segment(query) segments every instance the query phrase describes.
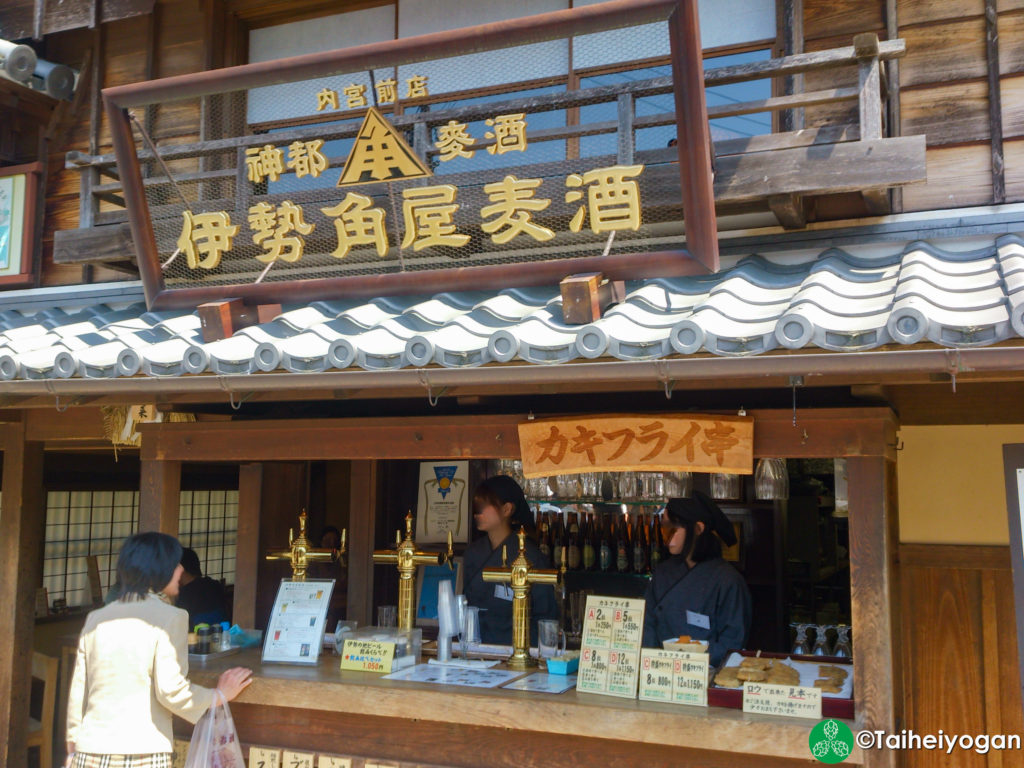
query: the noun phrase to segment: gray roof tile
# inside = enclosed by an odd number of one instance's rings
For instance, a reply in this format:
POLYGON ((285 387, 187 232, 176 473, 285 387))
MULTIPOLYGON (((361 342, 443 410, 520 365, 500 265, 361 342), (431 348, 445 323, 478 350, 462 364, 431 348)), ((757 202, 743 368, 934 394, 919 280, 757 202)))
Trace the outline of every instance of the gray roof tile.
POLYGON ((456 368, 517 361, 556 365, 579 359, 645 360, 702 352, 730 356, 754 355, 781 347, 857 351, 892 343, 912 344, 925 340, 951 347, 982 346, 1024 335, 1024 240, 1007 235, 983 250, 953 254, 923 243, 913 243, 901 253, 882 258, 863 258, 833 248, 804 263, 780 265, 754 255, 718 275, 655 279, 628 283, 626 299, 590 325, 570 326, 563 323, 558 286, 360 300, 333 300, 286 307, 268 322, 240 330, 230 338, 204 344, 196 312, 148 312, 143 305, 90 307, 71 314, 56 306, 34 313, 0 310, 0 379, 228 374, 280 371, 303 372, 359 367, 370 371, 435 365, 456 368))

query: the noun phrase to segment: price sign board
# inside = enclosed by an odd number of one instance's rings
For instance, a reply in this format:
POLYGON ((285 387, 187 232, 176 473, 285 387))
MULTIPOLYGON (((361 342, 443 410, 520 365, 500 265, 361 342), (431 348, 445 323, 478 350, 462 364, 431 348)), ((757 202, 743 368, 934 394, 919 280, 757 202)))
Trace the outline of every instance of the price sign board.
POLYGON ((281 768, 281 749, 258 747, 251 747, 249 751, 248 768, 281 768))
POLYGON ((352 757, 346 757, 320 755, 318 760, 318 764, 317 768, 352 768, 352 757))
POLYGON ((291 751, 287 750, 283 752, 282 761, 282 768, 314 768, 314 762, 315 754, 311 753, 291 751))
POLYGON ((645 605, 645 600, 597 596, 592 595, 587 598, 585 613, 581 655, 577 683, 577 691, 631 698, 636 698, 645 605))
POLYGON ((641 653, 641 666, 639 680, 639 699, 700 706, 707 706, 707 694, 709 670, 708 658, 706 654, 658 649, 643 649, 641 653))
POLYGON ((385 673, 391 672, 395 648, 395 643, 358 639, 346 639, 344 645, 340 666, 341 670, 367 671, 385 673))
POLYGON ((747 713, 766 714, 780 716, 799 717, 817 720, 822 720, 822 689, 811 687, 744 682, 743 711, 747 713))

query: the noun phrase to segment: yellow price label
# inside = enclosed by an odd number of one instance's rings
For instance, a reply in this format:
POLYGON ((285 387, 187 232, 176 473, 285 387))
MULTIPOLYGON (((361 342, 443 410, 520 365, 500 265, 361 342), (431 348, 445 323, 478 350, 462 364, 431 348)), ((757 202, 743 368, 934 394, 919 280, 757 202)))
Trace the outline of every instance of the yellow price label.
POLYGON ((272 748, 256 747, 251 747, 249 751, 248 768, 281 768, 281 750, 272 748))
POLYGON ((352 768, 352 758, 335 756, 319 755, 318 768, 352 768))
POLYGON ((345 639, 340 666, 341 670, 367 671, 383 673, 391 672, 395 649, 395 643, 368 640, 352 639, 345 639))

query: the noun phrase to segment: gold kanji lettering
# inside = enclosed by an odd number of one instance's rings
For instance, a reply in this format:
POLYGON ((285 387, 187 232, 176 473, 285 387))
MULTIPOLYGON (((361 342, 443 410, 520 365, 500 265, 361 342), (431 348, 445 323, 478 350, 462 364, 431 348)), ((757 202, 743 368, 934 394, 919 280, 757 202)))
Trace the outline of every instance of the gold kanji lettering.
POLYGON ((252 240, 257 245, 261 245, 266 252, 256 257, 260 261, 268 263, 280 260, 290 262, 297 262, 303 255, 304 239, 293 234, 307 235, 313 231, 315 225, 304 222, 302 209, 290 201, 285 200, 276 209, 264 201, 249 208, 248 224, 254 233, 252 240))
POLYGON ((545 461, 549 461, 557 465, 562 461, 565 456, 568 446, 568 439, 560 431, 557 426, 551 425, 548 437, 537 442, 537 447, 542 450, 535 463, 539 464, 545 461))
POLYGON ((189 268, 213 269, 218 266, 224 253, 231 250, 234 238, 238 233, 239 226, 231 224, 229 214, 225 211, 196 214, 186 210, 183 214, 184 219, 182 231, 177 241, 177 248, 185 254, 189 268))
POLYGON ((671 454, 685 448, 688 461, 693 462, 695 458, 695 440, 701 431, 700 425, 696 422, 690 422, 690 427, 684 436, 678 441, 670 447, 669 452, 671 454))
POLYGON ((640 435, 637 436, 637 441, 644 444, 655 442, 654 448, 639 460, 646 461, 651 459, 658 455, 663 449, 669 437, 668 433, 663 429, 664 425, 661 421, 656 421, 649 424, 640 426, 640 435))
POLYGON ((494 220, 481 223, 481 229, 491 235, 491 239, 498 244, 504 244, 520 233, 528 234, 536 240, 543 242, 551 239, 555 236, 553 231, 532 221, 532 213, 544 210, 550 205, 550 199, 534 199, 533 194, 542 183, 542 179, 518 179, 512 175, 508 175, 500 182, 486 184, 483 189, 493 204, 481 208, 481 217, 486 218, 497 216, 494 220))
POLYGON ((252 147, 246 149, 246 162, 249 181, 256 183, 262 182, 265 176, 275 183, 284 171, 282 150, 276 148, 269 144, 262 147, 252 147))
POLYGON ((336 111, 338 108, 338 95, 336 91, 325 87, 321 91, 317 93, 317 111, 322 111, 329 106, 336 111))
POLYGON ((701 444, 701 449, 709 456, 714 456, 719 466, 723 464, 725 452, 729 451, 739 443, 739 438, 731 436, 736 431, 734 427, 728 426, 722 422, 714 421, 714 427, 704 428, 705 439, 701 444))
POLYGON ((296 141, 289 145, 287 167, 294 169, 296 178, 301 178, 308 175, 317 178, 328 166, 327 158, 320 152, 325 141, 319 139, 306 142, 296 141))
MULTIPOLYGON (((567 177, 566 186, 576 188, 588 185, 588 198, 586 207, 581 205, 570 222, 570 229, 574 232, 581 231, 588 212, 590 219, 590 230, 596 234, 623 229, 637 230, 641 223, 641 212, 639 186, 635 180, 626 180, 639 176, 644 169, 643 165, 616 166, 591 170, 582 175, 572 174, 567 177)), ((566 193, 565 202, 571 203, 582 199, 582 191, 575 189, 566 193)))
POLYGON ((426 97, 429 95, 426 87, 428 76, 417 75, 406 79, 408 91, 405 97, 410 99, 426 97))
POLYGON ((334 223, 338 239, 338 247, 331 255, 337 258, 344 258, 354 245, 375 245, 379 256, 384 257, 388 250, 388 241, 385 226, 385 210, 372 207, 372 199, 364 195, 350 192, 337 206, 320 209, 325 214, 335 218, 334 223))
POLYGON ((395 102, 397 99, 397 93, 396 82, 394 78, 387 78, 376 83, 375 87, 377 94, 378 102, 382 104, 395 102))
POLYGON ((343 89, 343 93, 346 98, 346 103, 348 108, 353 109, 359 108, 367 106, 366 91, 366 86, 359 84, 352 84, 343 89))
POLYGON ((485 137, 495 139, 495 143, 487 147, 487 151, 491 154, 496 154, 500 155, 512 151, 525 151, 527 146, 525 112, 505 115, 499 115, 485 121, 486 125, 493 126, 494 131, 485 132, 485 137))
POLYGON ((604 441, 602 438, 597 436, 597 432, 582 425, 576 425, 577 435, 572 440, 572 447, 571 449, 573 453, 586 453, 591 466, 595 463, 594 447, 601 445, 604 441))
POLYGON ((457 234, 453 218, 454 214, 460 207, 455 201, 457 189, 454 185, 437 185, 428 187, 408 188, 403 191, 403 214, 405 229, 405 236, 402 242, 402 249, 412 245, 415 251, 432 246, 446 246, 459 247, 465 245, 470 239, 469 235, 457 234))
POLYGON ((451 120, 446 124, 438 127, 438 140, 434 143, 441 153, 439 157, 443 163, 458 157, 470 159, 474 156, 475 151, 466 149, 475 143, 474 138, 467 133, 467 124, 451 120))

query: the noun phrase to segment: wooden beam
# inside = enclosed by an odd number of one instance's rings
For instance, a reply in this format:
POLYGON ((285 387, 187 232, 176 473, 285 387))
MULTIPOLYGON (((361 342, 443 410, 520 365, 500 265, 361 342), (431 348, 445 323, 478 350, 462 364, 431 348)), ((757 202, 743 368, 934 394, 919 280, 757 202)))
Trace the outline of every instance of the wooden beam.
MULTIPOLYGON (((893 616, 897 606, 898 587, 896 559, 898 544, 898 515, 896 507, 895 464, 881 457, 858 457, 847 459, 850 524, 850 563, 852 624, 857 627, 857 642, 854 651, 854 686, 857 691, 856 718, 857 728, 893 733, 898 731, 897 713, 902 693, 898 662, 900 655, 898 623, 893 616)), ((863 764, 871 768, 896 766, 897 752, 890 750, 866 750, 863 764)))
POLYGON ((35 594, 41 583, 43 546, 45 529, 45 494, 43 488, 43 443, 26 441, 23 424, 10 424, 2 426, 3 470, 0 512, 0 619, 5 629, 0 635, 0 699, 0 763, 8 768, 23 768, 27 762, 26 736, 29 722, 35 594))
POLYGON ((53 259, 55 264, 69 264, 100 263, 114 261, 135 261, 135 256, 130 227, 125 223, 92 228, 88 227, 72 230, 58 230, 54 232, 54 250, 53 259))
POLYGON ((925 136, 906 137, 848 142, 831 146, 824 158, 820 148, 810 147, 718 158, 715 185, 716 199, 722 202, 737 202, 762 198, 775 194, 798 192, 806 195, 834 193, 847 191, 858 192, 869 189, 926 181, 925 136))
POLYGON ((768 199, 769 207, 782 226, 787 229, 798 229, 806 227, 807 219, 803 196, 795 193, 771 195, 768 199))
POLYGON ((260 558, 260 514, 262 498, 263 465, 259 463, 241 464, 239 471, 238 525, 236 547, 235 582, 232 621, 242 627, 255 627, 256 593, 260 558))
MULTIPOLYGON (((894 58, 886 61, 887 84, 887 113, 888 123, 887 136, 894 137, 902 135, 899 69, 899 60, 894 58)), ((898 0, 885 0, 885 16, 887 37, 889 41, 899 38, 898 9, 898 0)), ((897 213, 903 211, 902 196, 902 189, 897 187, 891 191, 891 202, 892 212, 897 213)))
POLYGON ((142 458, 141 465, 139 523, 139 532, 157 531, 177 536, 180 508, 181 461, 172 460, 155 460, 142 458))
MULTIPOLYGON (((854 36, 854 48, 859 60, 858 68, 859 78, 859 123, 861 140, 881 139, 883 135, 883 124, 881 92, 881 72, 879 58, 879 40, 875 33, 864 33, 854 36)), ((889 212, 889 195, 885 189, 874 189, 861 192, 867 209, 871 215, 882 215, 889 212)))
POLYGON ((348 541, 347 608, 347 618, 363 625, 375 623, 372 611, 374 579, 372 553, 375 545, 374 538, 379 490, 378 462, 369 459, 351 462, 350 509, 348 541))
POLYGON ((1006 201, 1005 182, 1005 164, 1003 150, 1003 134, 998 33, 998 17, 997 0, 985 0, 986 43, 989 107, 989 116, 991 132, 991 163, 993 202, 1000 205, 1006 201))

